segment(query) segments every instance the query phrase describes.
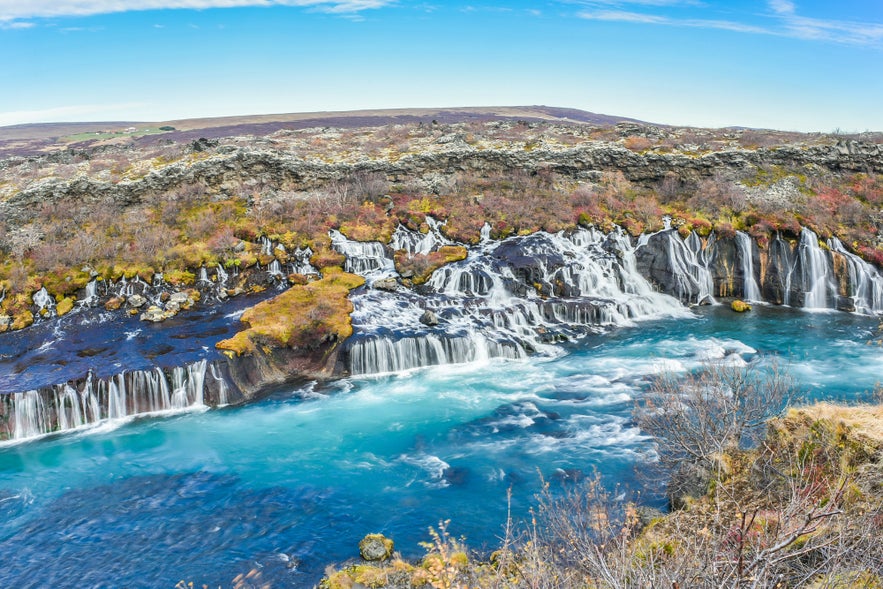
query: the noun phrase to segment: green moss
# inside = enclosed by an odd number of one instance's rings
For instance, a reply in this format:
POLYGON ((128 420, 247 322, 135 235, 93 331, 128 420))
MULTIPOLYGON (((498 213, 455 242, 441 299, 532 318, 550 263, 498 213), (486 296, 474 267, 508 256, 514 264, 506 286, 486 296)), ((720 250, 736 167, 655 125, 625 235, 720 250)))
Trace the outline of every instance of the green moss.
POLYGON ((196 278, 195 274, 186 270, 173 269, 164 272, 163 277, 167 283, 177 286, 190 286, 195 284, 196 278))
POLYGON ((33 324, 34 320, 34 315, 30 310, 26 309, 16 314, 13 318, 13 321, 10 327, 13 330, 18 330, 23 329, 33 324))

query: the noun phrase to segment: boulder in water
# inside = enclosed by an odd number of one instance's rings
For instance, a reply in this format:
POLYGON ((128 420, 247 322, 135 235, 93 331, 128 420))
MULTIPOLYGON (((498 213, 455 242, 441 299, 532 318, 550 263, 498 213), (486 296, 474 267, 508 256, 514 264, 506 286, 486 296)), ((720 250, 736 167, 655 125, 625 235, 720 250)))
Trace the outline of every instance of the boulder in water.
POLYGON ((156 306, 150 306, 145 312, 141 314, 140 319, 141 321, 158 322, 164 321, 167 317, 166 313, 160 308, 156 306))
POLYGON ((189 306, 193 304, 193 300, 189 294, 185 292, 174 292, 170 297, 168 302, 176 304, 181 308, 189 308, 189 306))
POLYGON ((460 486, 464 485, 467 483, 469 476, 469 469, 462 467, 446 467, 443 472, 443 479, 450 484, 460 486))
POLYGON ((139 308, 146 304, 147 302, 146 298, 140 295, 136 294, 129 297, 127 301, 128 305, 133 308, 139 308))
POLYGON ((361 557, 367 561, 383 561, 389 559, 392 555, 394 547, 393 541, 381 534, 367 534, 359 543, 359 549, 361 557))
POLYGON ((731 309, 738 313, 743 313, 751 310, 751 306, 747 303, 741 300, 736 300, 732 301, 731 305, 731 309))
POLYGON ((421 323, 427 326, 433 327, 439 325, 439 320, 437 316, 433 311, 429 310, 425 310, 419 319, 421 323))
POLYGON ((396 291, 398 287, 398 283, 395 278, 389 277, 390 278, 385 278, 374 281, 373 285, 371 286, 375 289, 387 291, 396 291))
POLYGON ((113 297, 107 301, 104 306, 106 310, 110 311, 114 311, 119 309, 125 301, 122 297, 113 297))

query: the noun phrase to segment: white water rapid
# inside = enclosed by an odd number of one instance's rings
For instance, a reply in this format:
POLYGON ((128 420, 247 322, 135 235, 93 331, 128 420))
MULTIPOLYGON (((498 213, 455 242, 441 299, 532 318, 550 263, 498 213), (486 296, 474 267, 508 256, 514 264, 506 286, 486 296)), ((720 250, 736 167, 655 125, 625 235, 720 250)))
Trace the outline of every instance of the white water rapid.
MULTIPOLYGON (((623 325, 640 318, 686 313, 676 299, 655 291, 637 271, 633 249, 627 236, 620 229, 606 235, 594 229, 579 229, 571 233, 541 233, 494 242, 485 231, 480 244, 472 249, 465 260, 440 267, 417 293, 403 287, 394 291, 366 289, 352 297, 356 309, 353 315, 354 335, 347 345, 349 368, 354 375, 394 372, 426 366, 480 361, 495 357, 522 358, 533 352, 558 353, 550 344, 608 326, 623 325)), ((352 242, 336 231, 331 234, 334 248, 347 256, 346 268, 371 279, 381 276, 399 278, 390 255, 393 248, 412 254, 426 254, 452 243, 438 231, 438 224, 430 224, 430 232, 423 234, 397 227, 390 249, 379 243, 352 242)))

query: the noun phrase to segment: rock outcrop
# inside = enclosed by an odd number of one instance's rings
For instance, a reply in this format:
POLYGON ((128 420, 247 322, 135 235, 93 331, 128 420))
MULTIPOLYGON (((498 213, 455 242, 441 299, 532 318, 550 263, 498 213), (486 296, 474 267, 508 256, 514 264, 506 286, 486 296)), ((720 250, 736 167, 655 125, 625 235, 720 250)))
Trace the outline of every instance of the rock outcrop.
POLYGON ((604 171, 619 171, 631 182, 654 185, 673 171, 683 178, 696 180, 722 173, 729 175, 775 166, 796 169, 808 166, 828 173, 883 172, 883 146, 852 141, 825 145, 790 145, 752 150, 734 149, 697 155, 651 151, 639 154, 618 144, 600 141, 590 141, 570 148, 508 149, 480 149, 455 142, 445 144, 445 149, 429 153, 406 154, 395 159, 366 159, 351 163, 327 163, 316 160, 305 160, 287 152, 238 146, 205 147, 210 156, 203 159, 176 162, 151 170, 141 178, 114 183, 81 176, 68 180, 47 179, 28 186, 0 204, 0 217, 13 227, 26 223, 38 206, 67 199, 75 199, 87 202, 111 202, 121 206, 133 205, 185 185, 202 185, 209 193, 232 194, 240 185, 258 183, 267 191, 306 191, 358 172, 381 173, 394 182, 412 178, 428 185, 465 171, 478 176, 499 173, 550 171, 575 179, 594 180, 604 171))

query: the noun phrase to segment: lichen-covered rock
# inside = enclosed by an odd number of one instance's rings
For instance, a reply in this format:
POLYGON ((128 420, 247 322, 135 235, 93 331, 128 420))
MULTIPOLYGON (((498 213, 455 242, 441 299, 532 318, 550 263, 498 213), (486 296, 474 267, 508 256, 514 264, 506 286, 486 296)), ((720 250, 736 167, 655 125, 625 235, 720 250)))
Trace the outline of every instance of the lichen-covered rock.
POLYGON ((240 319, 248 328, 227 339, 217 343, 216 348, 231 352, 237 356, 260 348, 300 350, 305 353, 342 341, 352 334, 351 314, 353 307, 348 298, 349 291, 364 284, 364 278, 337 269, 327 268, 323 279, 303 285, 295 286, 273 298, 262 302, 245 311, 240 319))
POLYGON ((394 548, 394 541, 381 534, 367 534, 359 543, 359 549, 361 557, 367 561, 383 561, 389 559, 392 555, 394 548))
POLYGON ((178 304, 181 308, 186 308, 193 304, 193 300, 189 294, 185 292, 176 292, 171 294, 168 302, 178 304))
POLYGON ((156 306, 150 306, 145 312, 141 314, 140 319, 142 321, 154 322, 155 323, 164 321, 167 317, 167 316, 163 309, 156 306))
POLYGON ((29 310, 25 310, 15 315, 13 321, 10 326, 10 330, 16 330, 23 329, 33 324, 34 320, 34 314, 29 310))

